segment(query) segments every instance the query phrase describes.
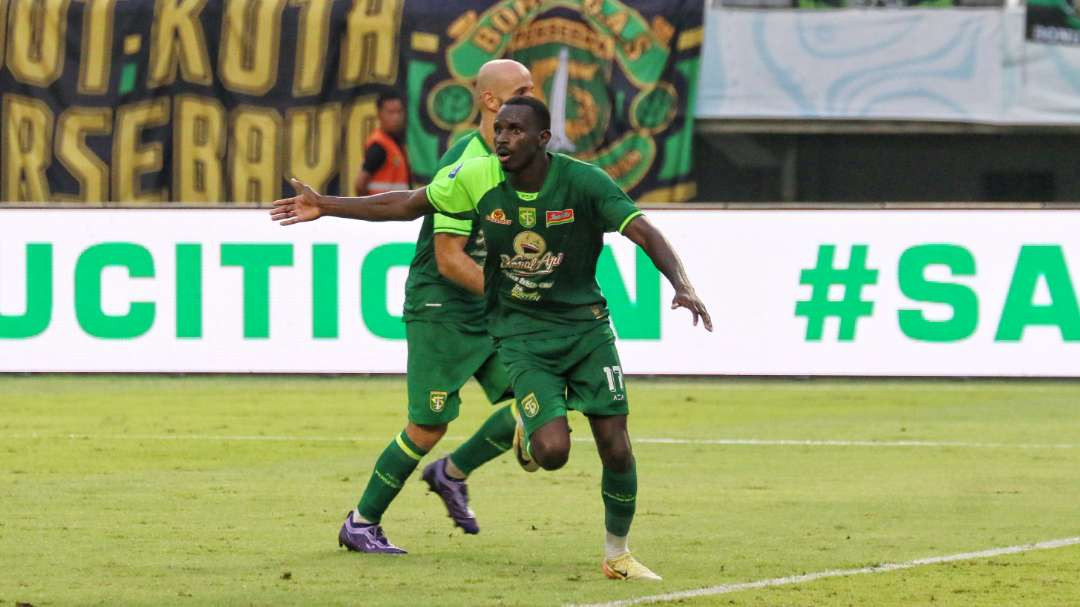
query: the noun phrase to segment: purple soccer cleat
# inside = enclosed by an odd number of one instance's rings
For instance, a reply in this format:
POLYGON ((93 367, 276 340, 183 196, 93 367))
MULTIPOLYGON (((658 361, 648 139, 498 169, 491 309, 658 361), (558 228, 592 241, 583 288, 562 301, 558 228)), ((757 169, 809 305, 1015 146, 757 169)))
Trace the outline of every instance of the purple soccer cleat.
POLYGON ((424 467, 422 478, 426 481, 431 491, 435 492, 441 498, 456 526, 461 527, 466 534, 477 534, 479 530, 475 515, 468 505, 468 491, 465 481, 453 479, 446 474, 446 469, 448 457, 444 457, 424 467))
POLYGON ((339 533, 339 547, 344 546, 350 551, 368 553, 407 554, 406 551, 390 543, 379 524, 361 524, 353 521, 353 511, 349 511, 339 533))

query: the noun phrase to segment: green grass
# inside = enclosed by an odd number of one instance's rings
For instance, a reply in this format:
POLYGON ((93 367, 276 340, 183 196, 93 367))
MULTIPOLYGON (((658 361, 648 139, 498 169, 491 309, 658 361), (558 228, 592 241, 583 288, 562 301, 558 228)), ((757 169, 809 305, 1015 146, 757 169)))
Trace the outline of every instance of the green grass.
MULTIPOLYGON (((440 502, 411 481, 383 520, 390 539, 411 551, 405 558, 352 554, 338 548, 335 539, 343 514, 356 503, 377 454, 404 422, 404 382, 397 379, 218 377, 0 377, 0 606, 24 601, 36 605, 336 605, 547 605, 603 601, 1080 536, 1080 384, 1025 382, 739 381, 683 382, 630 379, 631 431, 636 438, 734 438, 1002 443, 997 447, 902 447, 636 444, 641 492, 631 545, 644 562, 666 577, 658 584, 615 583, 602 578, 598 567, 603 531, 598 458, 589 443, 576 441, 566 470, 526 475, 506 456, 475 472, 469 486, 483 532, 467 537, 452 529, 440 502), (1030 444, 1069 444, 1074 448, 1045 448, 1030 444)), ((1060 605, 1080 603, 1080 546, 1063 548, 687 600, 688 605, 1060 605)), ((437 453, 451 450, 489 411, 476 387, 467 387, 462 415, 437 453)), ((587 438, 588 425, 574 413, 575 439, 587 438)))

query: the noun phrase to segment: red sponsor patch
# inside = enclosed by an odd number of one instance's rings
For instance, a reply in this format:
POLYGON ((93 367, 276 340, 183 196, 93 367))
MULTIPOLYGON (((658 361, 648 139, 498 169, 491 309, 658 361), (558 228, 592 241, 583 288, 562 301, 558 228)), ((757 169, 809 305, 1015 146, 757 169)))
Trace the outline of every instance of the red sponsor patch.
POLYGON ((570 223, 574 221, 574 209, 563 209, 565 210, 551 211, 546 211, 546 226, 549 227, 555 225, 570 223))

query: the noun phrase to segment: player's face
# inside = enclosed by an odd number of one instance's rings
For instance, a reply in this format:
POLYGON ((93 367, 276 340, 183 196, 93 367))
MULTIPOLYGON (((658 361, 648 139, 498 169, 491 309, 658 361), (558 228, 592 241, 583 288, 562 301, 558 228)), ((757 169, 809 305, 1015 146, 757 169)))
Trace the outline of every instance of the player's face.
POLYGON ((394 136, 403 130, 405 122, 405 109, 401 100, 395 99, 391 99, 384 102, 382 106, 378 111, 378 118, 381 130, 394 136))
POLYGON ((540 129, 534 111, 529 106, 519 105, 504 105, 497 114, 494 125, 494 140, 495 152, 504 170, 510 173, 519 171, 528 165, 538 153, 542 153, 550 135, 549 131, 540 129))

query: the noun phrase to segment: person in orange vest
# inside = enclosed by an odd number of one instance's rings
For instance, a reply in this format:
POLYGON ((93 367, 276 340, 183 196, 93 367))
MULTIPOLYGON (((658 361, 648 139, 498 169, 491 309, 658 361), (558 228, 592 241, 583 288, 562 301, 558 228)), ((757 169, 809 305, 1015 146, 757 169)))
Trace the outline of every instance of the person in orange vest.
POLYGON ((410 171, 404 146, 405 126, 405 110, 403 98, 400 93, 391 90, 379 94, 376 102, 379 127, 373 131, 365 143, 365 155, 363 165, 356 179, 355 186, 359 195, 376 194, 389 191, 410 189, 410 171))

